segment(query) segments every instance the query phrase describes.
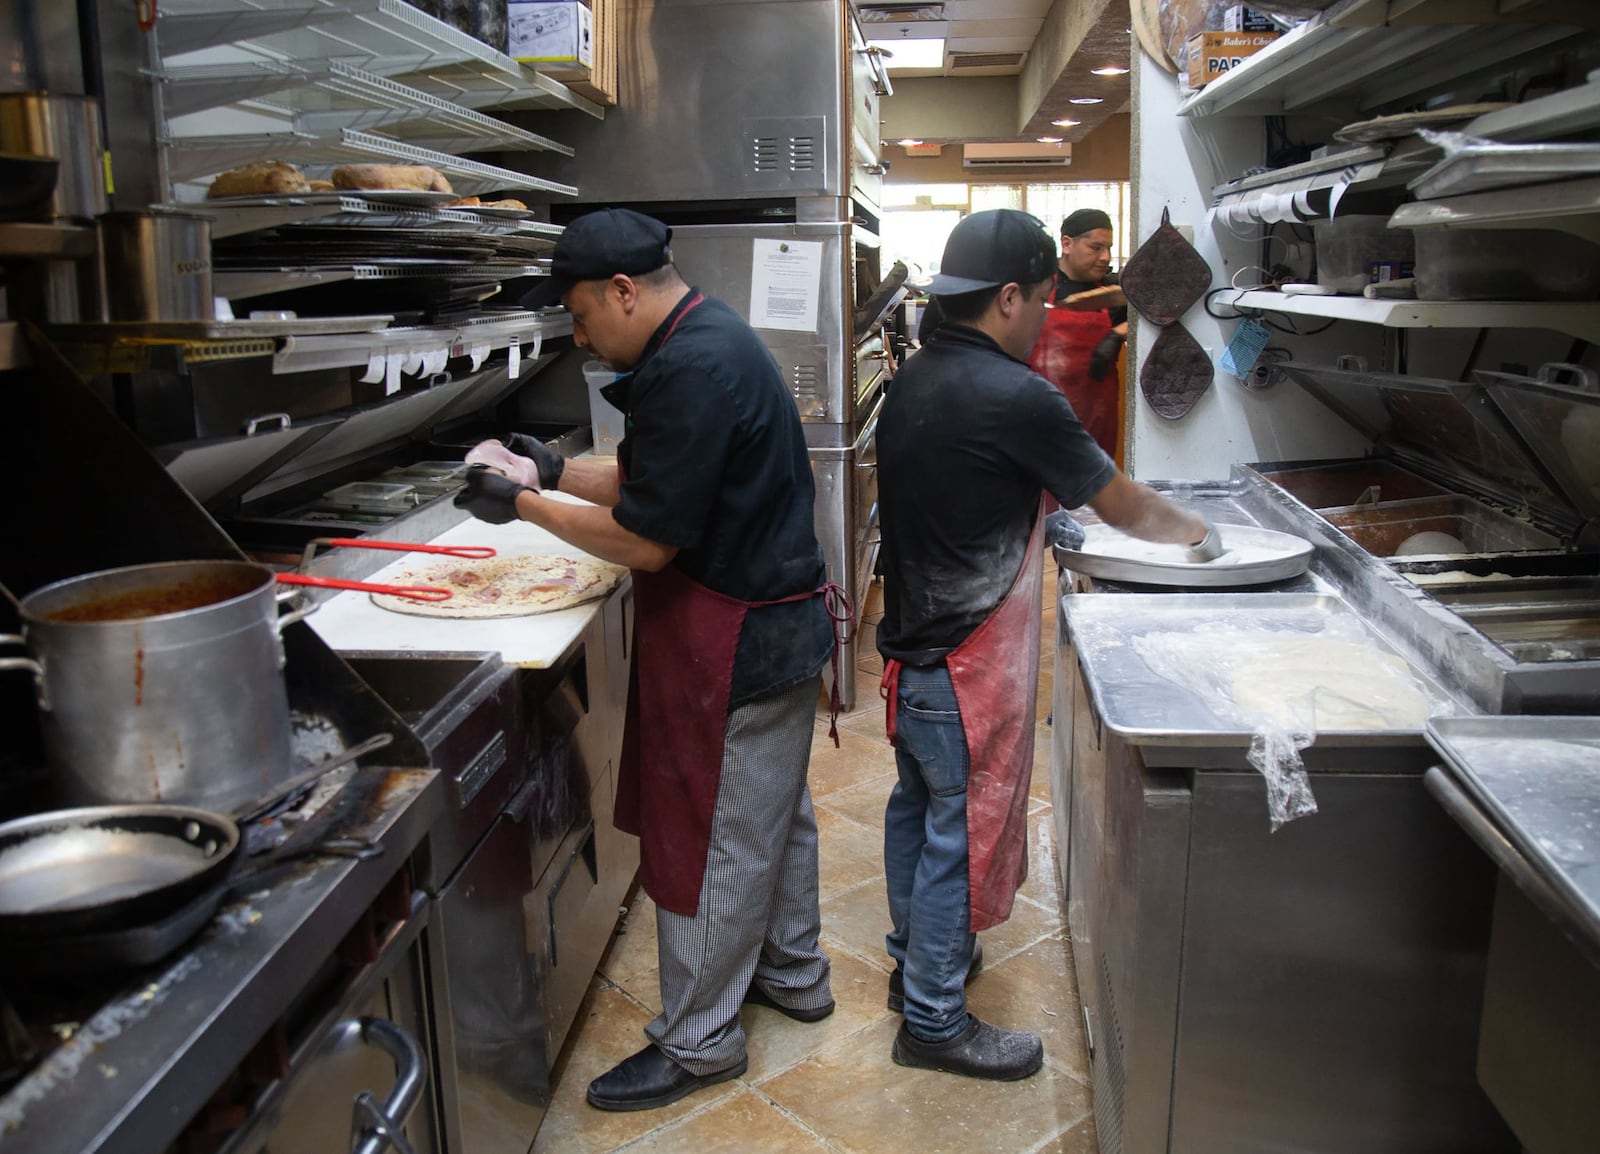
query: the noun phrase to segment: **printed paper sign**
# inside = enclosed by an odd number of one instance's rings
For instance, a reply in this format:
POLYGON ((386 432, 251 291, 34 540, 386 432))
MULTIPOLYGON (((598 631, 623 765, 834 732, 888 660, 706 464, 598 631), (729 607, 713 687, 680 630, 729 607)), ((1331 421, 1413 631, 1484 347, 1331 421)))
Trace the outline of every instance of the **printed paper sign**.
POLYGON ((818 304, 820 292, 823 243, 789 240, 756 240, 754 244, 751 298, 749 314, 750 324, 756 328, 814 332, 817 326, 818 304))

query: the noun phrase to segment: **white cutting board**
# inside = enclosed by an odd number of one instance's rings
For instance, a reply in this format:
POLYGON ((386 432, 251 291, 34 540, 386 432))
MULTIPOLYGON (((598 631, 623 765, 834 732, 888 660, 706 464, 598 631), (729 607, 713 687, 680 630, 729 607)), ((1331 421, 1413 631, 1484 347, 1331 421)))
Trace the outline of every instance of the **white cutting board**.
MULTIPOLYGON (((396 613, 378 607, 366 592, 341 591, 324 603, 305 621, 336 651, 396 651, 430 653, 499 652, 504 663, 527 668, 549 668, 559 660, 603 606, 604 598, 561 611, 522 617, 457 620, 420 617, 396 613)), ((501 556, 553 553, 582 558, 591 556, 537 526, 521 521, 497 526, 470 518, 432 540, 430 544, 490 546, 501 556)), ((402 567, 433 559, 422 553, 395 554, 397 561, 365 579, 371 582, 386 583, 402 567)))

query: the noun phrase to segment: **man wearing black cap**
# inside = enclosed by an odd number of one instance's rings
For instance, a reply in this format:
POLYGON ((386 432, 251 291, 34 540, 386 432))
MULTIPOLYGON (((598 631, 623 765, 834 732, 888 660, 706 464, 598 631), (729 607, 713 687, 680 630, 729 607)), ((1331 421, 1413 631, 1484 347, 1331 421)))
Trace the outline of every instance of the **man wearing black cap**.
POLYGON ((1127 307, 1115 274, 1109 271, 1113 237, 1111 218, 1103 210, 1088 208, 1075 211, 1062 220, 1060 254, 1049 296, 1050 309, 1029 361, 1034 369, 1051 382, 1069 399, 1080 421, 1106 453, 1115 457, 1120 426, 1116 362, 1127 333, 1127 307))
POLYGON ((528 488, 493 471, 473 470, 457 503, 488 522, 527 519, 590 553, 631 567, 636 611, 630 695, 615 815, 618 827, 641 836, 641 881, 657 905, 662 1012, 646 1028, 649 1045, 589 1085, 588 1102, 604 1110, 639 1110, 664 1106, 703 1086, 738 1077, 748 1065, 739 1005, 748 1000, 809 1023, 833 1012, 828 959, 818 944, 817 828, 806 781, 819 673, 833 647, 823 559, 813 531, 814 488, 798 415, 776 364, 752 329, 726 305, 687 286, 670 261, 670 228, 628 210, 602 210, 574 220, 557 243, 549 281, 523 299, 528 308, 562 302, 572 315, 576 344, 589 347, 623 375, 602 392, 627 417, 616 463, 562 458, 530 437, 504 439, 537 486, 528 488), (593 503, 576 505, 542 495, 553 488, 593 503))
POLYGON ((877 433, 885 604, 876 639, 885 661, 886 730, 895 747, 899 778, 885 810, 885 865, 891 919, 889 1005, 906 1015, 891 1050, 896 1063, 997 1080, 1026 1078, 1042 1065, 1040 1037, 983 1023, 967 1011, 963 987, 978 965, 976 932, 1005 921, 1026 871, 1026 819, 1035 725, 1043 531, 1041 491, 1049 491, 1068 509, 1088 504, 1107 522, 1148 540, 1196 545, 1200 559, 1221 552, 1210 526, 1122 474, 1086 431, 1066 399, 1026 364, 1046 315, 1056 252, 1040 221, 1020 211, 998 210, 970 215, 951 232, 932 291, 946 320, 903 366, 884 404, 877 433))

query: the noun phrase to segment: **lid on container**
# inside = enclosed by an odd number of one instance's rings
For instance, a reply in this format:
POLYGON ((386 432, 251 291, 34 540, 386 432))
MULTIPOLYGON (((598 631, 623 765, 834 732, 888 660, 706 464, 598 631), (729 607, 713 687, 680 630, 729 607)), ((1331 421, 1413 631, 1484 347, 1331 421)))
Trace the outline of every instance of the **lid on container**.
POLYGON ((1579 365, 1552 363, 1541 366, 1536 376, 1480 371, 1473 374, 1545 468, 1561 495, 1588 521, 1600 520, 1600 423, 1600 380, 1594 371, 1579 365))
POLYGON ((1341 357, 1335 366, 1287 361, 1279 367, 1341 417, 1398 457, 1406 459, 1425 473, 1441 476, 1467 488, 1479 488, 1511 505, 1527 505, 1570 533, 1577 525, 1573 504, 1544 461, 1490 397, 1484 385, 1366 370, 1360 358, 1341 357))

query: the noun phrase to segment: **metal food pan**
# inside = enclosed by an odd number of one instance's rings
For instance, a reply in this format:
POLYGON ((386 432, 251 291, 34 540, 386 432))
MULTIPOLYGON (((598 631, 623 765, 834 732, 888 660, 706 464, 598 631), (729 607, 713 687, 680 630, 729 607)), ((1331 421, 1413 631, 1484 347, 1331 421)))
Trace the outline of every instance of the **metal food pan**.
POLYGON ((1260 473, 1312 509, 1354 505, 1366 494, 1375 489, 1378 501, 1398 501, 1448 494, 1448 490, 1395 464, 1381 460, 1359 460, 1335 464, 1273 469, 1260 473))
POLYGON ((1373 555, 1386 558, 1395 556, 1404 541, 1415 534, 1427 531, 1445 533, 1462 541, 1469 553, 1522 552, 1562 548, 1559 538, 1469 497, 1452 495, 1319 510, 1320 514, 1373 555))

